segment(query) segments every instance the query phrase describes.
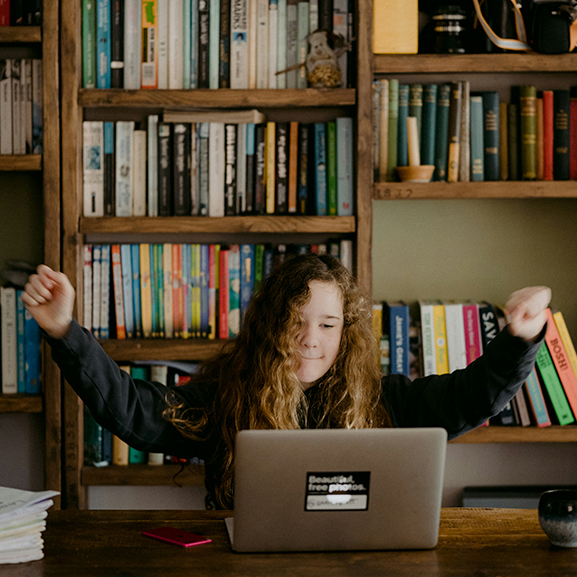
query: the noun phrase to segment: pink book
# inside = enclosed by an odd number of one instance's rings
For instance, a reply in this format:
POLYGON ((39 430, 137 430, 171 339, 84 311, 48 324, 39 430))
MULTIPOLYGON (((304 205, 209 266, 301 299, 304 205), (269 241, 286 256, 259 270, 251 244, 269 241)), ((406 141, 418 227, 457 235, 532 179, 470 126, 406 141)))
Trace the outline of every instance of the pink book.
POLYGON ((479 306, 475 303, 467 303, 469 302, 463 304, 463 316, 465 331, 465 340, 467 360, 467 365, 483 354, 481 331, 479 316, 479 306))

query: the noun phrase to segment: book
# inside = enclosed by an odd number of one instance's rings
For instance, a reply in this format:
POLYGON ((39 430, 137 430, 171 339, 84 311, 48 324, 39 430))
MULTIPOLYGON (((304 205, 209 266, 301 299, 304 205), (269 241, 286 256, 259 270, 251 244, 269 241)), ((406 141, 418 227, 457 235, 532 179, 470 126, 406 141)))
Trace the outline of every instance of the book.
POLYGON ((101 88, 106 89, 111 87, 111 20, 111 0, 98 0, 96 8, 96 68, 97 88, 101 88))
POLYGON ((24 126, 24 154, 33 154, 33 132, 32 79, 33 74, 32 69, 32 59, 22 59, 21 93, 22 97, 22 115, 24 126))
POLYGON ((255 245, 248 244, 240 245, 240 267, 241 271, 240 280, 240 326, 242 329, 242 323, 252 295, 254 290, 255 282, 255 245))
POLYGON ((152 294, 151 277, 150 254, 150 247, 149 243, 143 243, 139 245, 140 257, 140 288, 141 302, 142 324, 142 334, 143 338, 151 338, 153 326, 152 323, 152 294))
POLYGON ((25 392, 28 394, 41 394, 42 390, 41 374, 42 370, 41 337, 40 327, 36 321, 31 315, 27 309, 24 310, 24 326, 25 342, 24 346, 25 368, 25 392))
POLYGON ((85 244, 83 248, 83 313, 82 326, 90 331, 92 330, 92 259, 92 250, 93 248, 91 244, 85 244))
POLYGON ((409 84, 409 101, 408 116, 417 118, 417 131, 419 142, 421 141, 422 125, 423 103, 423 84, 409 84))
POLYGON ((148 116, 147 125, 147 154, 146 158, 147 176, 146 190, 147 196, 147 216, 158 216, 158 129, 159 115, 153 114, 148 116))
POLYGON ((570 91, 563 89, 553 90, 554 125, 553 136, 553 172, 554 180, 568 180, 570 177, 570 124, 571 120, 570 113, 570 91))
POLYGON ((209 158, 208 169, 208 196, 209 202, 208 211, 208 215, 212 217, 221 217, 225 215, 225 126, 223 123, 211 122, 207 124, 209 129, 208 146, 208 154, 209 158))
POLYGON ((309 162, 310 146, 310 125, 305 123, 299 123, 298 134, 298 165, 297 169, 298 173, 297 194, 297 213, 302 215, 308 213, 309 199, 309 191, 312 184, 310 174, 312 163, 309 162))
POLYGON ((183 123, 175 123, 172 127, 172 150, 173 172, 172 176, 173 194, 173 208, 172 213, 177 216, 190 216, 191 212, 190 167, 191 148, 190 135, 190 125, 183 123))
POLYGON ((122 277, 122 288, 124 304, 124 318, 126 334, 126 338, 133 338, 136 336, 135 325, 133 286, 132 256, 131 245, 125 244, 120 244, 120 253, 122 277))
POLYGON ((209 26, 208 43, 209 49, 208 53, 209 75, 209 88, 216 90, 219 86, 220 60, 220 0, 209 0, 209 26))
POLYGON ((173 247, 172 243, 164 243, 163 248, 163 292, 164 332, 165 338, 169 339, 174 337, 174 320, 173 297, 172 277, 173 247))
POLYGON ((183 318, 184 313, 183 302, 183 284, 184 280, 183 269, 183 265, 182 244, 172 244, 172 278, 171 283, 172 289, 173 323, 174 337, 178 338, 182 336, 184 319, 183 318))
POLYGON ((423 376, 427 376, 436 374, 436 355, 434 329, 434 321, 433 308, 434 304, 430 301, 420 300, 419 304, 421 324, 422 342, 423 372, 423 376))
POLYGON ((2 394, 16 394, 18 390, 17 348, 17 316, 16 289, 13 287, 0 287, 0 310, 1 360, 1 371, 2 377, 1 390, 2 394))
POLYGON ((225 124, 224 128, 225 144, 225 187, 224 191, 225 199, 225 216, 234 216, 237 212, 237 194, 236 189, 237 179, 236 175, 237 155, 237 129, 235 124, 225 124))
MULTIPOLYGON (((229 338, 237 336, 240 331, 240 296, 241 274, 240 245, 234 244, 229 246, 228 265, 229 297, 228 306, 228 320, 229 338)), ((223 290, 226 290, 223 284, 223 290)))
POLYGON ((504 181, 509 180, 509 152, 508 148, 509 146, 508 123, 509 123, 508 110, 509 105, 505 102, 500 102, 499 105, 499 180, 504 181))
POLYGON ((267 122, 265 136, 265 155, 264 159, 265 165, 265 174, 264 178, 265 184, 265 195, 264 199, 265 205, 265 210, 267 214, 274 214, 276 203, 275 195, 276 191, 276 122, 267 122))
MULTIPOLYGON (((286 30, 285 34, 286 38, 286 68, 291 68, 297 64, 297 20, 298 0, 287 0, 286 5, 286 30)), ((286 88, 292 89, 296 88, 297 70, 293 69, 286 72, 284 76, 286 77, 285 84, 286 88)), ((310 28, 311 32, 317 29, 310 28)))
POLYGON ((25 307, 22 298, 22 290, 16 290, 16 338, 17 360, 17 393, 26 393, 26 383, 25 379, 26 373, 25 344, 25 307))
POLYGON ((241 123, 236 126, 236 147, 235 154, 236 162, 235 166, 236 182, 236 199, 235 214, 239 215, 247 213, 247 170, 248 166, 247 153, 247 123, 241 123))
POLYGON ((464 315, 462 303, 444 301, 446 338, 448 354, 449 367, 449 371, 452 372, 456 370, 463 369, 467 366, 467 350, 465 336, 464 315))
POLYGON ((470 165, 471 169, 470 180, 478 182, 484 180, 484 154, 483 131, 483 105, 482 96, 478 95, 471 95, 470 100, 470 165))
POLYGON ((123 88, 128 89, 141 89, 141 57, 142 11, 142 4, 141 0, 124 0, 125 11, 124 12, 124 42, 123 46, 124 64, 123 71, 124 75, 123 82, 123 88))
POLYGON ((185 61, 185 68, 184 72, 185 78, 185 89, 188 85, 189 89, 194 89, 198 88, 198 43, 199 39, 198 34, 198 0, 189 0, 190 4, 190 17, 187 21, 187 28, 185 31, 185 37, 187 44, 190 43, 190 50, 186 51, 184 55, 185 61), (187 34, 188 30, 188 22, 190 22, 190 34, 187 34))
POLYGON ((86 217, 100 217, 104 216, 104 126, 102 121, 83 121, 83 215, 86 217))
POLYGON ((13 149, 12 110, 12 81, 11 77, 12 71, 12 59, 2 59, 0 62, 0 116, 2 119, 2 123, 0 126, 0 154, 13 154, 13 149))
MULTIPOLYGON (((543 176, 543 180, 553 180, 553 156, 554 146, 553 142, 554 138, 554 116, 553 95, 553 91, 549 90, 545 90, 542 92, 543 104, 543 163, 544 161, 543 176)), ((577 117, 577 112, 575 116, 577 117)))
POLYGON ((103 186, 103 204, 104 216, 114 216, 115 212, 115 168, 114 145, 114 122, 103 122, 103 129, 104 161, 103 174, 104 181, 103 186))
MULTIPOLYGON (((111 247, 112 278, 114 299, 114 305, 116 332, 116 339, 121 340, 126 339, 126 330, 124 316, 124 308, 123 285, 120 244, 113 244, 111 247)), ((84 287, 85 293, 85 300, 84 311, 85 317, 84 326, 88 328, 86 319, 87 313, 86 298, 87 292, 86 288, 87 282, 87 265, 86 267, 87 258, 85 257, 85 265, 84 269, 85 275, 84 287)), ((85 245, 85 256, 87 250, 87 245, 85 245)))
POLYGON ((340 216, 353 216, 354 194, 354 182, 353 121, 351 117, 337 117, 336 122, 337 162, 337 214, 340 216))
POLYGON ((467 183, 470 179, 470 119, 470 81, 462 81, 462 100, 460 126, 460 146, 459 150, 460 154, 459 161, 459 181, 467 183))
POLYGON ((123 67, 124 69, 124 45, 123 41, 124 33, 124 0, 111 0, 111 13, 110 17, 111 25, 111 51, 110 55, 111 81, 111 88, 123 88, 124 78, 123 67))
POLYGON ((132 171, 133 175, 132 182, 132 216, 146 216, 147 208, 147 177, 147 134, 145 130, 133 130, 132 160, 132 171))
POLYGON ((286 214, 288 211, 288 180, 289 158, 289 124, 285 122, 276 122, 275 135, 276 140, 275 147, 275 156, 276 160, 275 165, 275 214, 286 214))
POLYGON ((536 161, 537 169, 537 180, 544 180, 544 119, 543 98, 538 96, 537 99, 537 144, 536 151, 537 157, 536 161))
POLYGON ((12 59, 11 84, 12 82, 12 130, 13 154, 24 154, 22 134, 21 129, 23 124, 21 114, 21 59, 12 59))
MULTIPOLYGON (((299 123, 295 121, 289 122, 288 153, 288 212, 293 214, 297 212, 298 186, 299 143, 299 123)), ((338 179, 346 171, 352 170, 352 167, 338 167, 339 172, 338 179)), ((338 162, 346 162, 344 158, 344 152, 339 148, 339 158, 338 162)), ((339 137, 339 132, 344 130, 337 118, 337 141, 339 137)), ((339 204, 341 201, 340 196, 345 194, 345 184, 343 184, 342 194, 339 187, 339 204)), ((341 187, 341 181, 339 180, 338 186, 341 187)), ((342 134, 341 138, 346 137, 342 134)))
MULTIPOLYGON (((173 197, 172 190, 172 180, 173 172, 171 163, 172 159, 171 142, 171 125, 160 121, 157 128, 158 132, 157 161, 157 177, 158 195, 157 193, 158 216, 171 216, 172 212, 173 197)), ((151 158, 148 162, 152 162, 151 158)))
POLYGON ((219 290, 218 294, 219 298, 218 305, 218 338, 223 339, 229 339, 229 318, 228 320, 230 292, 229 287, 229 250, 221 248, 219 252, 219 290))
POLYGON ((100 312, 101 298, 101 287, 102 283, 101 270, 101 245, 95 243, 92 247, 92 309, 91 330, 96 339, 100 338, 100 322, 101 316, 100 312))
MULTIPOLYGON (((420 148, 421 160, 421 164, 426 165, 434 165, 435 159, 435 144, 436 136, 435 132, 436 126, 437 102, 438 84, 426 84, 423 89, 422 119, 421 126, 421 144, 420 148)), ((399 116, 399 130, 401 127, 401 121, 399 116)), ((398 164, 401 166, 407 166, 408 162, 405 164, 398 164)))
POLYGON ((264 214, 265 210, 266 182, 266 125, 262 124, 258 124, 255 128, 255 177, 254 200, 254 214, 264 214))
POLYGON ((141 74, 141 88, 146 89, 151 89, 158 88, 158 33, 157 0, 148 0, 142 3, 142 51, 141 74))
POLYGON ((483 351, 482 339, 480 323, 480 309, 479 304, 468 301, 463 304, 463 314, 465 337, 466 359, 467 365, 474 361, 476 358, 480 357, 483 351))
POLYGON ((484 177, 485 181, 496 181, 500 179, 499 168, 499 127, 500 123, 499 118, 499 94, 495 91, 486 91, 482 93, 483 103, 483 131, 484 153, 484 177))
POLYGON ((541 388, 537 374, 537 370, 534 368, 529 375, 524 385, 527 393, 527 398, 535 422, 538 427, 543 427, 550 426, 551 422, 541 388))
MULTIPOLYGON (((390 182, 397 180, 396 169, 398 165, 397 160, 398 119, 398 107, 399 95, 398 91, 399 83, 397 79, 390 79, 389 84, 388 111, 388 130, 387 153, 387 165, 386 180, 390 182)), ((410 94, 409 105, 409 116, 411 116, 411 96, 410 94)))
POLYGON ((410 322, 408 305, 401 301, 386 302, 386 300, 383 304, 383 332, 389 333, 390 345, 391 373, 397 374, 410 375, 409 359, 409 326, 410 322))
POLYGON ((115 187, 116 193, 115 197, 116 203, 116 216, 132 216, 133 200, 133 172, 132 168, 133 158, 133 136, 135 124, 134 121, 118 121, 116 124, 116 147, 115 145, 116 157, 115 161, 116 171, 115 187))
POLYGON ((92 0, 82 0, 82 52, 83 64, 82 68, 83 80, 83 88, 96 88, 97 78, 96 50, 97 46, 96 37, 96 18, 97 4, 92 0))
POLYGON ((537 136, 537 96, 535 86, 519 86, 519 125, 521 160, 521 178, 524 180, 535 180, 537 176, 536 156, 537 136))
POLYGON ((388 162, 389 124, 389 97, 390 93, 389 86, 389 80, 385 79, 380 79, 377 83, 376 89, 378 97, 376 101, 376 111, 375 118, 377 122, 377 136, 375 144, 375 148, 376 154, 375 158, 377 170, 376 173, 376 179, 381 182, 387 181, 388 177, 388 162))
POLYGON ((449 135, 448 158, 447 182, 457 182, 459 173, 460 145, 460 126, 462 95, 462 82, 451 82, 451 90, 449 116, 449 135))
MULTIPOLYGON (((32 154, 41 154, 43 151, 43 93, 42 70, 42 59, 32 59, 32 154)), ((1 107, 1 81, 0 79, 0 109, 1 107)), ((0 72, 2 68, 0 60, 0 72)), ((1 71, 0 76, 1 79, 1 71)))
POLYGON ((315 213, 319 216, 323 216, 327 214, 327 180, 326 161, 327 157, 326 144, 326 125, 323 123, 314 123, 314 165, 313 163, 314 184, 315 213))
POLYGON ((415 54, 418 50, 419 21, 418 14, 418 0, 408 0, 400 3, 395 0, 375 0, 373 4, 373 21, 380 24, 374 28, 373 39, 373 54, 415 54))
MULTIPOLYGON (((333 33, 342 37, 345 42, 349 42, 352 38, 349 39, 348 32, 349 0, 333 0, 333 12, 332 29, 333 33)), ((347 88, 348 82, 348 55, 346 51, 338 57, 338 64, 342 77, 341 88, 347 88)), ((310 21, 310 14, 309 16, 309 23, 310 21)))
POLYGON ((230 14, 231 2, 228 0, 220 0, 219 39, 219 88, 230 88, 230 32, 231 28, 230 21, 230 14))
POLYGON ((256 89, 264 89, 268 88, 268 82, 269 78, 268 69, 268 52, 269 32, 268 28, 269 14, 269 0, 255 0, 257 5, 256 12, 257 23, 256 50, 256 89))
POLYGON ((279 0, 269 0, 268 5, 269 10, 268 15, 268 51, 267 55, 268 63, 267 67, 268 71, 267 88, 272 89, 277 89, 277 78, 276 74, 277 68, 277 49, 279 33, 278 8, 279 4, 279 0))
POLYGON ((131 262, 132 278, 132 289, 131 293, 133 298, 134 334, 136 338, 142 338, 142 313, 141 292, 140 269, 140 248, 139 244, 131 244, 130 247, 131 262))
POLYGON ((231 47, 230 54, 230 88, 235 89, 248 89, 249 51, 249 4, 249 0, 231 0, 230 43, 231 47))
POLYGON ((327 184, 327 214, 333 216, 337 216, 337 145, 336 122, 330 121, 326 123, 327 162, 326 164, 327 184))
POLYGON ((447 181, 448 156, 449 136, 449 125, 451 94, 451 84, 440 84, 438 88, 437 110, 437 114, 435 136, 435 171, 433 177, 434 181, 447 181))
POLYGON ((509 179, 513 181, 519 180, 519 170, 520 166, 519 159, 519 141, 518 137, 519 133, 519 129, 518 104, 512 102, 508 107, 508 169, 509 179))
POLYGON ((445 309, 443 305, 440 301, 433 302, 433 330, 435 346, 436 362, 436 368, 437 374, 444 374, 449 372, 449 367, 447 337, 445 322, 445 309))
MULTIPOLYGON (((408 151, 408 139, 407 124, 409 100, 409 84, 399 84, 398 117, 397 160, 398 166, 409 166, 408 151)), ((436 103, 435 105, 435 124, 436 122, 436 103)), ((434 142, 433 140, 432 150, 434 151, 434 142)), ((434 157, 431 163, 434 164, 434 157)))
POLYGON ((100 339, 108 339, 110 335, 110 288, 111 256, 110 252, 111 246, 107 244, 101 245, 101 289, 100 293, 101 303, 100 312, 101 310, 100 325, 100 339))
POLYGON ((198 88, 209 88, 209 28, 209 0, 198 0, 198 83, 198 88))
MULTIPOLYGON (((184 89, 184 0, 170 0, 168 3, 168 41, 167 45, 168 69, 168 89, 184 89)), ((209 86, 212 88, 218 88, 218 14, 214 17, 217 35, 216 57, 216 84, 209 86)), ((210 16, 213 20, 212 7, 212 2, 210 8, 210 16)), ((210 35, 214 32, 211 28, 210 35)))
MULTIPOLYGON (((315 31, 310 29, 309 2, 299 0, 297 7, 297 64, 305 64, 308 51, 308 38, 310 33, 315 31)), ((305 66, 301 66, 297 71, 297 82, 296 89, 307 88, 307 75, 305 66)), ((331 29, 330 24, 326 29, 331 29)), ((332 20, 332 13, 330 17, 332 20)))

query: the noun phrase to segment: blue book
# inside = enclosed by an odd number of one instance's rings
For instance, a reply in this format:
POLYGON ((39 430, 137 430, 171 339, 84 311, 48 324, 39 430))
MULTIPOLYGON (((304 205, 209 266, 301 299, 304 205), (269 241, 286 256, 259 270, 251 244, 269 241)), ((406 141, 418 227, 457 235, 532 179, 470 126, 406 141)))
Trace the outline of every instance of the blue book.
POLYGON ((111 0, 98 0, 97 6, 96 23, 96 45, 97 81, 97 87, 106 89, 111 87, 111 0))
POLYGON ((190 14, 191 18, 190 35, 191 40, 190 61, 190 88, 194 89, 198 88, 197 64, 198 44, 198 0, 190 0, 191 4, 191 10, 190 14))
POLYGON ((140 246, 137 244, 130 245, 131 251, 132 275, 133 291, 132 289, 133 303, 134 322, 135 336, 137 338, 142 338, 142 319, 141 296, 140 265, 140 246))
POLYGON ((111 247, 108 243, 101 246, 101 311, 100 334, 100 339, 105 339, 109 338, 109 322, 110 300, 110 284, 111 247))
POLYGON ((209 289, 208 285, 209 275, 209 244, 200 244, 200 283, 201 315, 201 323, 200 327, 201 331, 201 338, 208 338, 210 330, 209 321, 209 289))
POLYGON ((337 214, 340 216, 353 216, 354 179, 353 128, 353 120, 349 117, 336 118, 337 152, 337 214))
POLYGON ((408 153, 408 133, 407 124, 409 100, 409 84, 399 84, 398 95, 398 107, 397 154, 397 166, 409 166, 408 153))
POLYGON ((425 84, 423 91, 423 103, 422 112, 421 135, 421 145, 420 149, 422 165, 434 165, 435 155, 435 146, 436 138, 435 134, 436 128, 437 102, 438 84, 425 84))
POLYGON ((316 214, 320 216, 327 215, 327 175, 326 164, 327 160, 326 143, 326 127, 324 123, 315 123, 314 128, 314 174, 316 214))
POLYGON ((25 337, 25 357, 26 361, 25 372, 25 389, 27 394, 40 394, 42 390, 41 383, 42 357, 41 359, 41 334, 39 325, 32 317, 29 312, 25 309, 25 325, 24 329, 25 337))
POLYGON ((22 299, 22 290, 16 290, 16 323, 17 331, 16 335, 17 347, 17 393, 26 393, 26 371, 25 348, 25 308, 22 299))
POLYGON ((255 246, 252 244, 243 244, 240 248, 241 269, 240 288, 240 323, 242 328, 242 322, 250 301, 250 299, 254 290, 255 278, 255 246))
POLYGON ((162 339, 165 335, 164 328, 165 324, 164 313, 164 267, 163 256, 164 248, 162 244, 154 244, 154 256, 155 278, 155 285, 154 289, 156 293, 157 305, 157 318, 158 336, 162 339))
POLYGON ((263 253, 263 270, 262 279, 263 281, 270 275, 274 268, 274 249, 267 247, 263 253))
POLYGON ((102 428, 102 461, 103 465, 112 465, 112 434, 108 429, 102 428))
POLYGON ((134 308, 133 285, 131 246, 127 244, 120 244, 122 279, 124 303, 124 310, 126 333, 126 338, 135 338, 134 308))
POLYGON ((240 287, 241 279, 240 256, 240 244, 230 245, 229 254, 229 316, 228 320, 229 328, 229 338, 237 336, 240 330, 240 287))
POLYGON ((471 181, 484 181, 484 153, 483 108, 483 103, 482 96, 478 95, 470 95, 470 148, 471 152, 470 157, 471 172, 470 175, 471 181))
POLYGON ((156 281, 157 272, 154 265, 154 246, 151 242, 149 245, 149 263, 150 271, 151 305, 151 315, 152 337, 158 337, 158 314, 157 307, 159 307, 156 288, 157 286, 157 279, 156 281))
POLYGON ((182 244, 182 290, 183 312, 183 323, 182 338, 189 338, 191 329, 192 317, 192 293, 191 260, 191 244, 182 244))
POLYGON ((499 105, 499 93, 496 91, 486 91, 481 93, 483 106, 483 126, 484 160, 484 180, 489 181, 498 181, 500 178, 499 165, 499 128, 500 124, 499 117, 500 112, 499 105))
POLYGON ((191 0, 183 0, 183 71, 184 89, 190 89, 191 65, 191 61, 190 56, 192 51, 191 36, 192 15, 191 14, 191 0))
POLYGON ((401 301, 395 302, 383 302, 383 331, 388 331, 390 343, 390 372, 393 374, 402 374, 410 377, 409 354, 409 328, 410 324, 409 309, 408 305, 401 301))

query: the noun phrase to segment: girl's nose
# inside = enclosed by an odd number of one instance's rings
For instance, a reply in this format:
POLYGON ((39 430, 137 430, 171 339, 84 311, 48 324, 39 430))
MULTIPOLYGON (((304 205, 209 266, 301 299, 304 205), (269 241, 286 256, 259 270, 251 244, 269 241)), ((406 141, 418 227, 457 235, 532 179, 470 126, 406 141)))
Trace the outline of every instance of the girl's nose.
POLYGON ((317 347, 318 341, 317 337, 313 328, 309 327, 305 327, 302 332, 299 338, 299 344, 304 347, 309 348, 317 347))

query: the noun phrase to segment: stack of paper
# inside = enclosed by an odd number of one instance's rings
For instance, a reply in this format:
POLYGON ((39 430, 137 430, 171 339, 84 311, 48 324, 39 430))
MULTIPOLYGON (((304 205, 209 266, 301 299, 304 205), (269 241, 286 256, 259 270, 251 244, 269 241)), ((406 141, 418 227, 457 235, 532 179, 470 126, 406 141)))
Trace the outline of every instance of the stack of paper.
POLYGON ((0 564, 26 562, 41 559, 43 555, 43 541, 41 534, 46 527, 47 509, 54 504, 51 498, 59 494, 55 491, 33 492, 4 487, 0 487, 0 564))

